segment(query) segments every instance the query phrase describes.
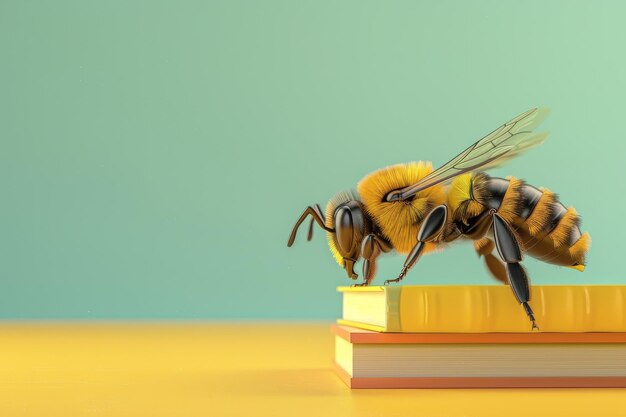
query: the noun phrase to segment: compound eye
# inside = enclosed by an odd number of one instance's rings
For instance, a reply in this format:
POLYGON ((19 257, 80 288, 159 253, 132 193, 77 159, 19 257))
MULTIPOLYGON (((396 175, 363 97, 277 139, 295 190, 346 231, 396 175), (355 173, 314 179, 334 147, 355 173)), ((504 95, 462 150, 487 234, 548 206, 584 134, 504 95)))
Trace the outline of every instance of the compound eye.
POLYGON ((337 241, 343 255, 348 256, 351 254, 355 243, 354 234, 354 228, 351 210, 345 206, 338 209, 335 214, 335 228, 337 241))

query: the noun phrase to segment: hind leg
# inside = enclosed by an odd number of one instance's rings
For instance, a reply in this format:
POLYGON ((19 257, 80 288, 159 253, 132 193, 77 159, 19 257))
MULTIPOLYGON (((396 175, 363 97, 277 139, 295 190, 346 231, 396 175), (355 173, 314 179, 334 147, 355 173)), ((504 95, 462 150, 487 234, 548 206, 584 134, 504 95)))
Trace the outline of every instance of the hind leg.
POLYGON ((503 263, 492 253, 495 248, 495 244, 490 238, 482 238, 473 242, 476 251, 479 257, 483 256, 487 269, 494 278, 503 284, 508 285, 506 269, 503 263))
POLYGON ((533 312, 528 303, 530 300, 530 284, 525 270, 520 263, 522 259, 522 254, 515 235, 502 217, 494 212, 492 225, 496 248, 500 256, 506 263, 505 268, 510 286, 517 300, 523 307, 532 324, 532 329, 538 329, 533 312))

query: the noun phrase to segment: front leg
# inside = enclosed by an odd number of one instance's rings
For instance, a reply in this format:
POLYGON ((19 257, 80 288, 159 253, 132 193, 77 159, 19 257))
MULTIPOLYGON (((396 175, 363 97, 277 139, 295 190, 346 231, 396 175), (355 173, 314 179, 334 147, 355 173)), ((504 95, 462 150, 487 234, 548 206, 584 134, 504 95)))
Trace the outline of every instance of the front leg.
POLYGON ((407 257, 398 278, 390 280, 386 280, 383 284, 387 285, 390 283, 396 283, 402 280, 406 275, 409 269, 412 268, 419 258, 421 254, 426 242, 433 240, 443 228, 446 223, 447 217, 447 206, 441 205, 434 208, 428 215, 423 222, 417 236, 417 242, 407 257))
POLYGON ((364 280, 362 283, 352 285, 354 286, 368 286, 375 276, 377 268, 377 259, 381 252, 388 252, 391 250, 391 246, 377 235, 372 233, 366 236, 362 242, 361 251, 361 255, 364 259, 362 266, 362 273, 364 280))

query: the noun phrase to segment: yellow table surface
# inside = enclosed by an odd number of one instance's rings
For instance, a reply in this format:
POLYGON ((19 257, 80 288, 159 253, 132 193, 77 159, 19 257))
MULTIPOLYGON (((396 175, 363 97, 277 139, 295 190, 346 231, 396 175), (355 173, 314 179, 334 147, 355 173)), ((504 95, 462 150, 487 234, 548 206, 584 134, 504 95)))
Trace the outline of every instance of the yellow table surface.
POLYGON ((329 323, 105 323, 5 323, 0 323, 0 417, 37 416, 308 416, 499 416, 626 416, 626 389, 372 390, 349 390, 331 370, 334 339, 329 330, 329 323))

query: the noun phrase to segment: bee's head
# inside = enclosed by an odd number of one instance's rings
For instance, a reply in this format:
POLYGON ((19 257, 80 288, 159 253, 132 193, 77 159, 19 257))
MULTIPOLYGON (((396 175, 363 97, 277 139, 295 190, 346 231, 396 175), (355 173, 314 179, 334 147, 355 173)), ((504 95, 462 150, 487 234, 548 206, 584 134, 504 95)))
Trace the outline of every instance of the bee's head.
POLYGON ((357 280, 358 276, 354 271, 354 266, 361 254, 361 245, 364 239, 372 230, 372 221, 365 211, 364 207, 354 191, 340 192, 328 202, 325 215, 318 205, 307 207, 293 228, 287 245, 291 247, 295 240, 298 228, 308 216, 312 217, 309 227, 307 239, 311 241, 314 222, 327 231, 327 235, 330 249, 337 263, 343 267, 350 278, 357 280))
POLYGON ((329 201, 326 210, 326 222, 328 226, 335 230, 327 234, 330 249, 337 263, 344 268, 349 278, 356 279, 359 277, 354 270, 355 263, 359 260, 361 253, 361 246, 363 239, 372 231, 372 222, 354 192, 343 192, 338 194, 329 201))

